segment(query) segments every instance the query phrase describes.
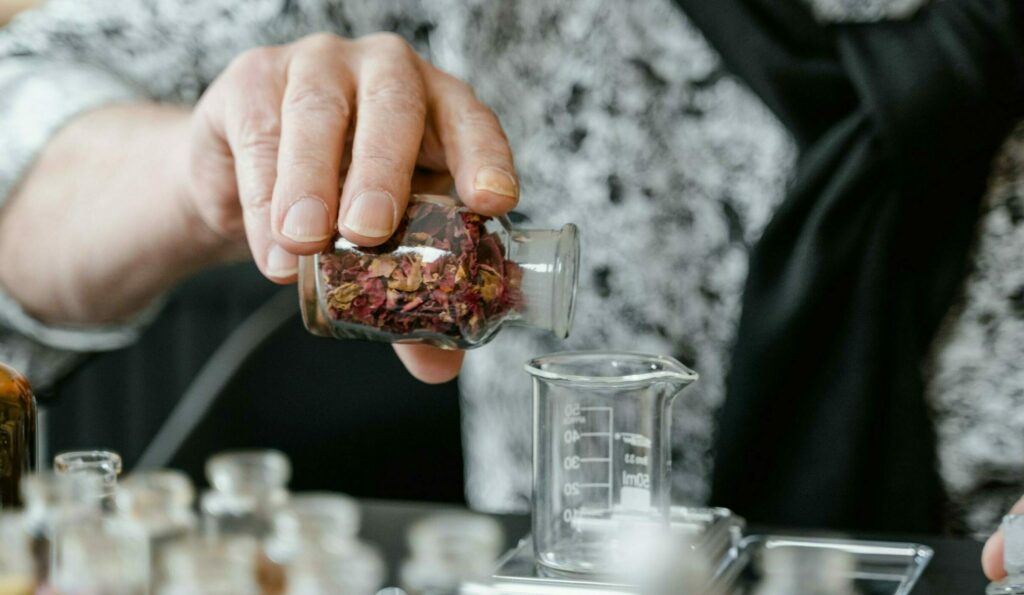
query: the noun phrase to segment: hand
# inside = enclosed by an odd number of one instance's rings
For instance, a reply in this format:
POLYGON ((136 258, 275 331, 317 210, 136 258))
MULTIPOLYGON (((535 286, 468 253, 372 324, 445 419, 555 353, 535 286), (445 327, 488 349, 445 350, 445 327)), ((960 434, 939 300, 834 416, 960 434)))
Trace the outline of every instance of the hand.
MULTIPOLYGON (((87 325, 122 321, 187 276, 203 268, 252 254, 261 271, 278 284, 294 281, 298 254, 312 254, 324 248, 337 228, 350 240, 366 245, 380 244, 392 233, 414 183, 430 183, 423 190, 444 191, 453 179, 462 199, 477 212, 496 216, 514 207, 519 193, 509 148, 498 121, 465 84, 425 63, 398 36, 376 35, 352 42, 322 33, 285 46, 252 50, 242 55, 213 83, 195 109, 142 103, 109 106, 79 115, 53 136, 0 213, 0 285, 32 315, 51 324, 87 325)), ((419 345, 395 347, 412 374, 430 383, 446 380, 457 374, 462 355, 419 345)))
MULTIPOLYGON (((984 547, 982 555, 982 566, 985 574, 990 580, 995 581, 1006 577, 1007 573, 1004 567, 1004 540, 1003 529, 1000 527, 988 540, 984 547)), ((1010 514, 1015 514, 1024 513, 1024 496, 1010 509, 1010 514)))
MULTIPOLYGON (((518 200, 518 186, 508 142, 494 113, 477 99, 468 85, 426 63, 398 36, 380 33, 353 41, 319 33, 289 45, 250 50, 235 60, 208 90, 196 108, 192 120, 190 172, 186 192, 196 213, 214 232, 231 241, 244 237, 259 269, 275 283, 293 283, 297 274, 297 256, 323 251, 337 230, 349 240, 368 247, 382 243, 392 234, 405 209, 414 179, 450 172, 461 199, 474 211, 495 216, 511 210, 518 200)), ((425 381, 445 381, 456 374, 463 354, 418 346, 396 346, 396 351, 413 374, 425 381)))

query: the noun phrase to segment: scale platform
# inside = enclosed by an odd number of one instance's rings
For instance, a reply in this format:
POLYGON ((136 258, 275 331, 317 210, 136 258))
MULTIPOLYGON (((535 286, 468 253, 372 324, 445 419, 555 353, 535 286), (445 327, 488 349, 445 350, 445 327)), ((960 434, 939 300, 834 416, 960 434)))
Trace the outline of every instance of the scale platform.
MULTIPOLYGON (((844 595, 908 595, 934 555, 930 548, 921 544, 763 535, 743 536, 744 521, 724 509, 673 508, 673 528, 695 536, 694 547, 700 549, 710 560, 717 560, 710 584, 693 595, 735 595, 756 593, 769 580, 796 587, 790 594, 799 595, 802 586, 815 593, 833 592, 816 587, 820 582, 841 579, 844 595), (785 564, 780 568, 779 561, 795 559, 807 561, 834 559, 838 555, 843 563, 826 567, 803 564, 785 564)), ((638 591, 632 586, 604 578, 560 573, 536 564, 531 538, 527 536, 501 559, 488 587, 488 592, 495 595, 512 595, 577 594, 581 593, 637 595, 638 591)))

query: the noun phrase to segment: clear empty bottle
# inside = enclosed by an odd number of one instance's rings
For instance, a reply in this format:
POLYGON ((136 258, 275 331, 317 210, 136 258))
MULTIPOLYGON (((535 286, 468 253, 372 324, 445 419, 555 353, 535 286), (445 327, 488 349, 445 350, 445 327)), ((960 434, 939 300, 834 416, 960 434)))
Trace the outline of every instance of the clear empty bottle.
POLYGON ((161 556, 161 583, 154 595, 252 595, 261 591, 257 581, 256 561, 259 549, 258 542, 252 537, 240 535, 228 536, 205 536, 176 541, 166 547, 161 556))
POLYGON ((489 577, 504 545, 504 537, 500 525, 492 518, 472 513, 453 512, 431 515, 418 521, 410 528, 407 536, 411 557, 404 562, 401 571, 402 586, 411 595, 451 595, 459 592, 460 585, 466 582, 483 580, 489 577))
POLYGON ((71 523, 62 523, 57 532, 52 570, 51 584, 59 595, 148 595, 150 591, 150 558, 148 537, 140 526, 126 519, 106 516, 102 518, 71 523))
POLYGON ((17 513, 6 512, 0 514, 0 595, 31 595, 35 592, 36 584, 35 567, 31 553, 31 540, 24 515, 17 513))
POLYGON ((239 450, 220 453, 210 458, 206 465, 206 475, 213 489, 203 494, 201 501, 204 529, 210 533, 220 535, 248 535, 258 540, 262 547, 257 566, 259 582, 265 595, 276 595, 284 592, 285 566, 292 546, 286 531, 280 531, 283 524, 289 522, 285 508, 289 498, 287 487, 291 474, 291 463, 283 453, 273 450, 239 450))
POLYGON ((26 475, 21 484, 22 497, 25 504, 25 515, 26 528, 30 535, 36 577, 42 586, 49 584, 56 537, 61 526, 98 518, 102 516, 101 499, 104 489, 102 477, 88 474, 59 475, 52 472, 42 472, 26 475))
POLYGON ((506 218, 480 216, 448 196, 414 195, 394 236, 382 246, 364 249, 340 237, 329 252, 300 258, 299 271, 300 304, 305 325, 314 335, 406 343, 426 343, 448 349, 477 347, 489 341, 505 323, 544 329, 563 339, 571 328, 579 258, 578 229, 569 223, 560 230, 524 230, 512 227, 506 218))
POLYGON ((305 539, 317 542, 338 539, 355 539, 359 531, 360 515, 358 504, 354 498, 343 494, 324 492, 305 492, 291 494, 287 509, 294 518, 298 529, 305 539))
POLYGON ((117 480, 122 471, 122 460, 119 454, 115 452, 102 450, 91 450, 89 451, 71 451, 58 454, 54 459, 54 469, 57 474, 64 475, 81 474, 98 476, 102 481, 103 491, 100 497, 102 510, 113 511, 115 507, 114 497, 117 486, 117 480))
POLYGON ((339 538, 321 538, 314 547, 301 547, 289 563, 286 595, 321 595, 337 593, 347 595, 375 595, 385 580, 386 570, 383 558, 375 548, 357 539, 339 538))
POLYGON ((1004 517, 1002 524, 1002 528, 1004 535, 1004 567, 1008 576, 1001 580, 990 583, 985 592, 989 595, 1024 595, 1024 514, 1011 514, 1004 517))
POLYGON ((139 524, 146 533, 150 543, 152 576, 151 581, 154 587, 159 581, 160 566, 158 562, 164 549, 173 543, 190 535, 197 526, 197 518, 192 509, 194 498, 194 488, 188 476, 178 471, 161 470, 129 474, 119 485, 116 496, 118 514, 139 524))

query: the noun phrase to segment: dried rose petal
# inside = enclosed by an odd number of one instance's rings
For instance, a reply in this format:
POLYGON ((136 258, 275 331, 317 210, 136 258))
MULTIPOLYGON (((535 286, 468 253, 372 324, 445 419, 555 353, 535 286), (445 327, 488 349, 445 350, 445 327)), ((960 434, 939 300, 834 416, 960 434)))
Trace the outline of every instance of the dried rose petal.
POLYGON ((499 237, 484 228, 488 218, 458 208, 454 203, 413 202, 395 235, 385 245, 359 250, 344 250, 320 255, 321 274, 326 291, 328 314, 336 321, 363 325, 396 335, 424 331, 441 334, 456 340, 477 340, 486 334, 494 321, 499 321, 522 305, 521 280, 523 271, 513 262, 504 260, 505 249, 499 237))
POLYGON ((386 256, 380 256, 372 260, 370 265, 367 269, 367 272, 371 275, 377 277, 389 277, 398 265, 393 258, 386 256))

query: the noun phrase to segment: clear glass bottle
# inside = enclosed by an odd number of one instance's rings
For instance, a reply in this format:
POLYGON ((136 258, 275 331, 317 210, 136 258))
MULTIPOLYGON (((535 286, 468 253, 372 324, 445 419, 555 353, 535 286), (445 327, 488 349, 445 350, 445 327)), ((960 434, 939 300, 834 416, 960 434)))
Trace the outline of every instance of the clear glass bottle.
POLYGON ((25 518, 21 513, 5 512, 0 514, 0 595, 31 595, 35 592, 36 584, 35 568, 31 554, 31 541, 25 518))
POLYGON ((288 510, 295 519, 299 530, 305 536, 323 540, 330 539, 355 539, 359 531, 360 515, 358 504, 354 498, 339 493, 321 492, 305 492, 292 495, 289 500, 288 510))
POLYGON ((385 245, 364 249, 340 237, 329 252, 300 258, 299 291, 304 323, 313 334, 344 339, 366 339, 396 343, 426 343, 449 349, 474 348, 489 342, 504 323, 545 329, 564 339, 571 328, 578 272, 579 242, 577 227, 569 223, 560 230, 523 230, 512 227, 506 218, 479 216, 448 196, 414 195, 395 235, 385 245))
POLYGON ((179 541, 168 546, 161 556, 161 583, 154 595, 249 595, 259 592, 256 577, 256 563, 259 548, 256 540, 249 536, 211 536, 197 537, 179 541))
POLYGON ((37 418, 35 398, 26 379, 13 369, 0 363, 0 509, 19 507, 21 503, 19 484, 23 475, 34 469, 36 454, 36 430, 37 418))
POLYGON ((289 520, 285 507, 289 499, 287 485, 291 475, 291 465, 286 455, 276 450, 238 450, 220 453, 210 458, 206 465, 206 475, 213 489, 205 493, 201 500, 204 529, 213 535, 248 535, 258 540, 261 546, 260 555, 256 563, 259 584, 264 595, 276 595, 284 592, 285 570, 291 546, 287 535, 283 535, 280 527, 289 520))
POLYGON ((59 526, 55 543, 51 583, 57 593, 61 595, 148 595, 150 583, 150 558, 148 537, 141 526, 125 518, 105 516, 94 519, 84 519, 77 522, 63 523, 59 526))
POLYGON ((100 498, 101 506, 104 511, 113 511, 115 507, 115 494, 117 487, 117 480, 122 471, 122 460, 119 454, 111 451, 97 450, 71 451, 58 454, 54 459, 54 471, 60 475, 70 475, 77 474, 98 476, 101 480, 103 488, 100 498))
POLYGON ((49 584, 53 561, 53 549, 61 526, 99 518, 102 514, 101 497, 104 489, 103 480, 99 476, 87 474, 60 475, 49 471, 29 474, 22 479, 21 490, 25 508, 26 527, 31 539, 31 549, 35 567, 35 574, 41 586, 49 584))
MULTIPOLYGON (((329 593, 342 593, 346 595, 374 595, 382 586, 386 576, 386 566, 380 553, 373 547, 357 539, 349 538, 320 539, 317 535, 315 545, 308 542, 298 552, 289 562, 287 590, 285 595, 321 595, 329 593)), ((310 536, 303 536, 303 541, 310 536)))
POLYGON ((154 587, 158 584, 160 568, 159 560, 167 547, 191 534, 198 524, 192 508, 195 493, 191 480, 182 472, 171 470, 131 473, 119 486, 116 494, 117 510, 119 515, 137 522, 147 534, 149 540, 153 573, 151 581, 154 587))
POLYGON ((407 537, 411 557, 403 563, 401 570, 401 586, 411 595, 455 595, 463 583, 485 580, 491 573, 504 545, 504 536, 500 525, 491 517, 465 512, 452 512, 431 515, 419 520, 410 527, 407 537))

